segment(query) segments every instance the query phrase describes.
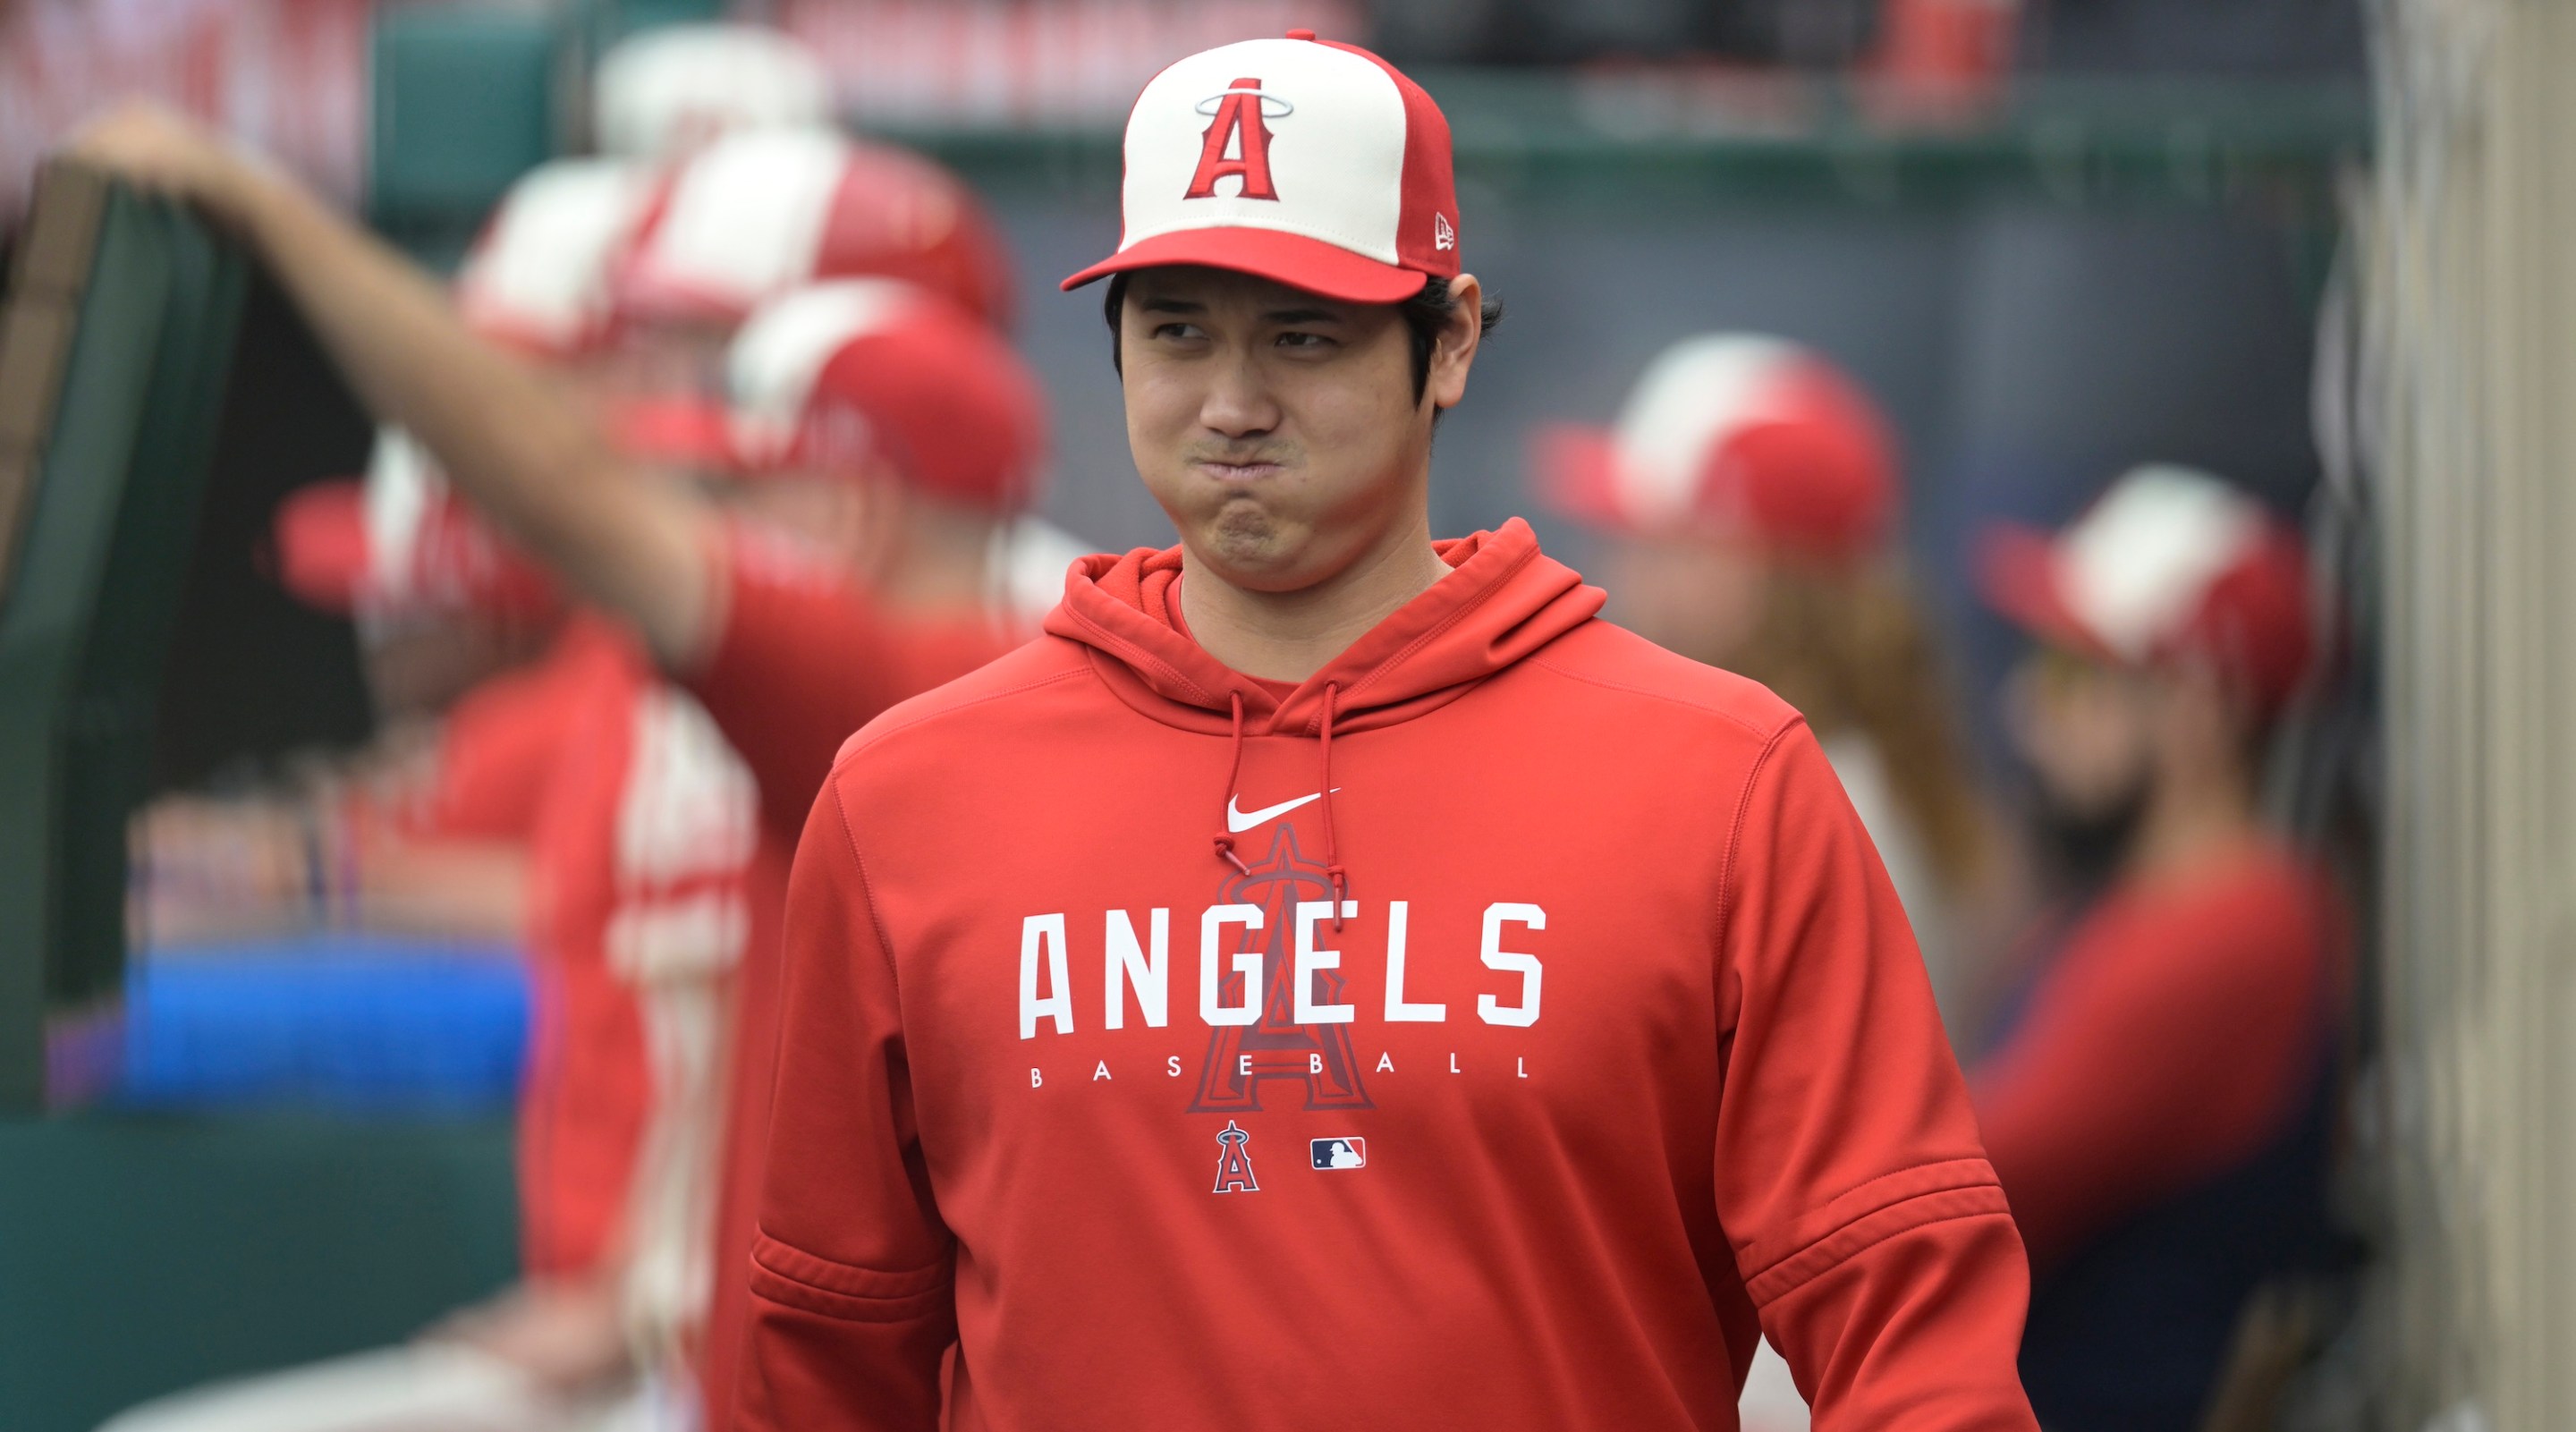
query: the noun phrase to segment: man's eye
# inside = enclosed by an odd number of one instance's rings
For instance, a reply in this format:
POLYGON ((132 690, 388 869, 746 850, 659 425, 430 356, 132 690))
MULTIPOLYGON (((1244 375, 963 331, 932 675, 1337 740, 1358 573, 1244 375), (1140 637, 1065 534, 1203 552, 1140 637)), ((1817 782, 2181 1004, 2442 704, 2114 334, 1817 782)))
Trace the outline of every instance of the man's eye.
POLYGON ((1181 322, 1169 322, 1156 326, 1152 336, 1157 339, 1189 339, 1201 336, 1199 331, 1195 325, 1181 322))
POLYGON ((1278 346, 1294 349, 1319 349, 1328 345, 1332 340, 1321 334, 1301 332, 1289 332, 1280 334, 1277 340, 1278 346))

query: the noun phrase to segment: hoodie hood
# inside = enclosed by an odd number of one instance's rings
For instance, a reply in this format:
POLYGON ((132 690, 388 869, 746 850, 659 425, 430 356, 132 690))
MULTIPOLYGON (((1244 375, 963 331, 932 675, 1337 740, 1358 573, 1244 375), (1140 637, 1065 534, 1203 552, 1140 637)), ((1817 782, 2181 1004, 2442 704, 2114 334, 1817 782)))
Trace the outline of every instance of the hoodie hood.
POLYGON ((1046 632, 1084 645, 1099 675, 1129 706, 1167 725, 1222 735, 1231 729, 1237 701, 1249 734, 1316 736, 1323 732, 1329 701, 1333 728, 1346 734, 1394 724, 1442 706, 1596 616, 1606 595, 1542 551, 1527 522, 1514 517, 1497 529, 1435 544, 1451 573, 1378 624, 1282 699, 1263 683, 1235 672, 1200 647, 1171 617, 1172 589, 1183 571, 1179 547, 1085 557, 1069 569, 1064 600, 1043 622, 1046 632))

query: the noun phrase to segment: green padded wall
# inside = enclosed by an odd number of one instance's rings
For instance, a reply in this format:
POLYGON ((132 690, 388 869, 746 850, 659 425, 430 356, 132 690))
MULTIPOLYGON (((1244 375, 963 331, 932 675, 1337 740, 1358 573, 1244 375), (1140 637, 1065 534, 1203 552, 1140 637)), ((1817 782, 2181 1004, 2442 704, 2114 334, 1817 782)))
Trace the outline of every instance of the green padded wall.
POLYGON ((159 681, 213 436, 243 288, 243 263, 186 214, 73 167, 55 165, 41 181, 13 280, 0 372, 10 411, 0 422, 0 1112, 31 1109, 67 1091, 47 1088, 46 1025, 68 1013, 112 1007, 122 974, 126 817, 148 782, 159 681))
POLYGON ((514 178, 559 151, 566 117, 557 104, 559 70, 568 60, 567 21, 529 6, 462 5, 385 7, 378 12, 372 43, 373 130, 370 154, 370 210, 379 225, 399 234, 472 227, 514 178))
POLYGON ((397 1342, 453 1309, 498 1290, 512 1278, 516 1260, 510 1133, 506 1122, 362 1124, 307 1118, 235 1118, 206 1122, 86 1116, 0 1124, 0 1427, 12 1432, 86 1432, 120 1407, 204 1382, 397 1342))

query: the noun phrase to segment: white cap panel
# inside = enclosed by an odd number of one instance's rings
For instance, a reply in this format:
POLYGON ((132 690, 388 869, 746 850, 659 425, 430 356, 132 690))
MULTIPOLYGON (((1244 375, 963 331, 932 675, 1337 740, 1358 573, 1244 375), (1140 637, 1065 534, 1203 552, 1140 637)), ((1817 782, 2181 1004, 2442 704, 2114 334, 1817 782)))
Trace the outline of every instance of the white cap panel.
POLYGON ((645 159, 669 159, 737 129, 824 124, 832 118, 832 89, 822 64, 804 44, 778 31, 758 26, 692 23, 649 30, 621 41, 601 60, 593 80, 593 131, 598 148, 606 154, 645 159))
MULTIPOLYGON (((1126 130, 1122 250, 1143 240, 1178 231, 1216 227, 1263 228, 1313 238, 1392 265, 1396 263, 1407 123, 1402 95, 1384 69, 1363 56, 1312 41, 1269 39, 1242 42, 1191 55, 1163 71, 1140 94, 1126 130), (1219 177, 1212 197, 1188 198, 1200 169, 1209 130, 1227 114, 1225 102, 1240 78, 1259 81, 1256 103, 1270 134, 1265 150, 1276 199, 1243 198, 1244 177, 1219 177)), ((1241 142, 1229 129, 1224 158, 1242 159, 1241 142)))
POLYGON ((651 188, 649 172, 621 160, 575 159, 548 162, 514 183, 457 279, 458 290, 470 321, 528 333, 550 343, 569 344, 607 317, 609 264, 633 228, 651 188))
POLYGON ((1687 516, 1696 505, 1709 448, 1722 434, 1760 413, 1784 370, 1802 351, 1786 341, 1756 335, 1715 334, 1686 339, 1662 351, 1639 379, 1614 426, 1614 481, 1622 508, 1644 524, 1669 521, 1687 516))
POLYGON ((2213 581, 2234 566, 2264 534, 2265 516, 2258 504, 2211 475, 2188 467, 2150 464, 2127 473, 2060 537, 2056 545, 2057 587, 2069 610, 2120 659, 2143 662, 2197 610, 2213 581))
POLYGON ((405 429, 390 425, 379 426, 362 487, 362 517, 367 547, 369 572, 382 597, 398 606, 412 595, 408 588, 415 564, 412 558, 431 507, 444 496, 445 480, 426 451, 405 429))
POLYGON ((851 340, 889 328, 920 299, 918 291, 898 281, 850 278, 790 292, 756 311, 734 340, 726 360, 732 435, 740 452, 753 462, 773 460, 793 445, 815 382, 825 365, 851 340))
POLYGON ((835 133, 821 130, 772 130, 737 134, 709 147, 682 168, 641 261, 653 284, 682 286, 695 296, 748 306, 810 274, 846 162, 848 147, 835 133))

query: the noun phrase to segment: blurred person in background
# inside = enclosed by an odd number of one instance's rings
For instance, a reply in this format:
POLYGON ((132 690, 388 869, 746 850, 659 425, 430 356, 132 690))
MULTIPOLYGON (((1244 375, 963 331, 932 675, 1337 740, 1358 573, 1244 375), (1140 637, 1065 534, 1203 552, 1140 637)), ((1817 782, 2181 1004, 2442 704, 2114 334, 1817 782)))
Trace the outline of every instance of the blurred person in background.
MULTIPOLYGON (((727 1137, 757 1137, 719 1114, 766 1093, 748 1074, 725 1080, 725 977, 739 965, 754 983, 783 892, 784 840, 760 815, 761 792, 704 712, 638 658, 593 667, 537 812, 542 1012, 520 1140, 529 1281, 437 1330, 416 1346, 157 1404, 132 1415, 120 1428, 582 1426, 601 1416, 694 1417, 692 1378, 635 1378, 638 1369, 680 1374, 711 1348, 704 1324, 724 1242, 747 1249, 747 1230, 723 1236, 712 1219, 727 1137)), ((966 529, 996 525, 1028 495, 1040 452, 1036 384, 997 339, 937 296, 887 281, 850 281, 791 292, 762 309, 736 343, 734 408, 723 417, 743 479, 721 498, 727 526, 792 600, 830 600, 848 573, 941 559, 907 548, 907 517, 925 504, 989 513, 966 529)), ((964 604, 957 643, 974 655, 1004 626, 972 605, 983 575, 970 569, 951 579, 964 604)), ((974 530, 955 549, 980 555, 989 532, 974 530)), ((686 494, 635 472, 636 491, 686 494)))
MULTIPOLYGON (((763 841, 791 842, 837 743, 881 708, 1005 650, 1060 589, 1071 539, 1028 516, 1044 446, 1038 384, 998 336, 1014 315, 1009 259, 979 200, 954 174, 920 156, 818 129, 731 134, 707 146, 660 185, 611 280, 619 312, 635 335, 633 383, 660 395, 624 421, 754 470, 808 451, 917 479, 822 485, 764 482, 742 490, 783 546, 708 507, 667 513, 707 530, 688 550, 586 552, 565 572, 644 584, 649 606, 678 581, 739 579, 740 591, 700 592, 697 601, 723 604, 727 630, 684 638, 717 646, 684 657, 723 728, 759 773, 763 841), (802 640, 840 634, 859 669, 825 681, 789 671, 802 640), (913 287, 832 287, 790 305, 792 286, 865 275, 913 287), (736 326, 772 300, 780 304, 758 338, 736 326), (918 333, 940 351, 927 363, 903 355, 918 333), (1029 569, 1053 561, 1052 585, 1029 569), (689 394, 727 394, 728 406, 689 394)), ((713 1267, 739 1271, 750 1257, 753 1200, 764 1152, 777 993, 772 941, 764 927, 738 989, 713 1267)), ((699 1375, 712 1426, 729 1406, 745 1308, 744 1279, 726 1270, 714 1278, 699 1375)), ((704 610, 675 614, 691 624, 716 620, 704 610)))
MULTIPOLYGON (((766 1081, 727 1070, 727 1000, 745 1029, 760 1026, 763 928, 775 918, 785 843, 758 813, 761 793, 693 699, 661 681, 621 625, 587 613, 573 618, 554 667, 579 673, 553 739, 506 743, 544 754, 535 803, 540 1016, 520 1137, 528 1283, 437 1331, 418 1348, 148 1411, 190 1428, 230 1415, 260 1426, 435 1425, 466 1413, 542 1426, 645 1405, 669 1417, 688 1395, 672 1374, 722 1347, 703 1332, 722 1243, 742 1262, 748 1228, 717 1232, 708 1216, 720 1169, 718 1109, 758 1107, 766 1081)), ((638 212, 642 227, 606 264, 471 265, 459 311, 487 339, 570 370, 564 408, 606 428, 640 459, 617 465, 641 501, 676 501, 744 540, 772 578, 834 611, 853 606, 844 578, 885 581, 911 603, 958 613, 904 653, 963 668, 997 647, 1011 614, 984 610, 1011 516, 1032 492, 1041 439, 1035 384, 1005 347, 937 296, 890 285, 797 292, 733 348, 730 410, 703 402, 704 347, 770 294, 825 273, 894 271, 944 284, 960 302, 996 314, 1008 303, 1006 268, 971 193, 913 157, 797 130, 777 143, 731 146, 720 138, 663 179, 569 206, 578 215, 638 212), (580 305, 611 292, 615 323, 570 325, 567 343, 534 343, 528 323, 495 324, 496 296, 569 267, 584 273, 580 305), (756 484, 702 492, 650 467, 654 456, 759 474, 756 484), (739 186, 706 180, 747 165, 774 224, 768 246, 739 186), (707 230, 710 206, 732 220, 731 241, 709 252, 672 239, 707 230)), ((720 1123, 757 1168, 757 1113, 720 1123)), ((424 506, 446 526, 472 530, 473 516, 435 492, 424 506)), ((602 250, 558 241, 514 246, 548 260, 602 250)), ((759 1064, 757 1035, 732 1039, 732 1064, 759 1064)), ((522 575, 500 546, 481 574, 522 575)), ((502 216, 482 246, 532 227, 502 216)), ((616 171, 581 160, 572 177, 595 181, 616 171)))
MULTIPOLYGON (((463 493, 574 592, 624 620, 663 669, 699 699, 750 770, 762 832, 785 839, 799 826, 840 740, 893 702, 981 664, 1016 640, 1016 613, 998 608, 991 560, 1011 516, 1033 493, 1043 441, 1042 402, 1034 379, 999 336, 951 301, 923 290, 872 285, 785 320, 776 341, 741 346, 737 386, 747 404, 718 424, 682 410, 676 427, 741 442, 743 454, 810 473, 827 454, 834 480, 744 482, 732 501, 656 475, 609 444, 583 406, 471 331, 421 273, 282 177, 172 116, 137 108, 103 122, 74 145, 88 159, 196 201, 263 257, 377 413, 413 431, 463 493)), ((756 930, 742 967, 725 1134, 725 1202, 714 1267, 740 1267, 749 1244, 748 1206, 735 1214, 736 1167, 757 1168, 766 1131, 769 970, 756 930)), ((897 239, 940 242, 978 219, 961 187, 944 224, 892 230, 897 239)), ((711 1364, 722 1364, 732 1343, 719 1306, 703 1343, 711 1364)), ((598 1328, 596 1318, 537 1316, 531 1328, 598 1328)), ((559 1399, 560 1379, 547 1372, 520 1393, 559 1399)), ((766 290, 739 283, 724 292, 755 304, 766 290)), ((807 257, 824 250, 820 226, 804 230, 807 257)), ((702 1386, 723 1388, 728 1371, 709 1365, 702 1386)), ((752 276, 770 284, 794 270, 776 265, 752 276)), ((457 1339, 427 1344, 452 1361, 457 1339)))
MULTIPOLYGON (((1893 544, 1902 484, 1890 426, 1862 389, 1817 353, 1766 334, 1718 333, 1687 338, 1661 352, 1639 379, 1612 428, 1557 424, 1539 430, 1535 453, 1539 491, 1553 508, 1604 535, 1611 617, 1669 651, 1761 681, 1804 715, 1868 831, 1904 906, 1954 1042, 1978 972, 1964 968, 1962 925, 1993 904, 1989 822, 1953 732, 1947 675, 1893 544)), ((1747 1377, 1739 1414, 1748 1432, 1797 1432, 1809 1414, 1785 1362, 1766 1340, 1747 1377)))
POLYGON ((2104 882, 2033 937, 2033 961, 1971 1081, 1987 1146, 2029 1248, 2036 1282, 2020 1366, 2044 1426, 2069 1432, 2186 1432, 2207 1413, 2246 1300, 2268 1279, 2314 1265, 2329 1246, 2326 1174, 2347 990, 2347 917, 2321 866, 2264 826, 2256 800, 2266 741, 2309 670, 2318 642, 2299 537, 2248 497, 2203 472, 2157 465, 2132 471, 2060 534, 1998 528, 1978 556, 1987 600, 2037 641, 2007 688, 2009 735, 2028 766, 2048 832, 2106 858, 2104 882))
MULTIPOLYGON (((298 786, 237 798, 176 797, 157 803, 137 824, 139 944, 320 925, 514 939, 528 926, 526 851, 541 790, 583 688, 614 647, 596 623, 567 625, 561 591, 449 491, 434 461, 398 427, 383 428, 363 479, 318 482, 290 496, 275 520, 278 579, 309 605, 353 620, 382 736, 355 756, 307 761, 298 786)), ((763 27, 707 23, 650 30, 613 46, 594 75, 591 122, 600 155, 550 161, 516 180, 470 246, 453 284, 458 309, 479 335, 543 367, 641 459, 687 469, 710 460, 710 433, 671 414, 703 414, 698 388, 663 392, 664 351, 695 336, 667 334, 649 310, 621 309, 613 281, 643 222, 666 208, 675 169, 725 134, 828 123, 831 97, 821 65, 799 41, 763 27)))
POLYGON ((1610 429, 1556 423, 1539 431, 1535 455, 1541 492, 1552 507, 1603 534, 1611 617, 1667 650, 1760 680, 1804 715, 1863 820, 1902 899, 1955 1043, 1980 972, 1969 968, 1961 921, 1983 917, 1993 898, 1992 828, 1955 731, 1946 667, 1895 545, 1902 481, 1890 427, 1864 391, 1820 355, 1775 337, 1724 332, 1681 340, 1651 362, 1610 429))
MULTIPOLYGON (((647 197, 641 232, 616 265, 613 283, 635 373, 630 386, 681 400, 647 404, 625 416, 629 430, 656 432, 671 445, 722 440, 701 430, 705 408, 685 395, 722 396, 729 337, 754 306, 792 284, 836 277, 873 276, 902 280, 943 295, 996 330, 1010 332, 1017 308, 1008 254, 981 202, 953 172, 911 151, 810 127, 736 132, 709 144, 647 197)), ((985 565, 994 600, 1033 621, 1055 603, 1068 562, 1092 549, 1028 511, 995 529, 985 565)))

